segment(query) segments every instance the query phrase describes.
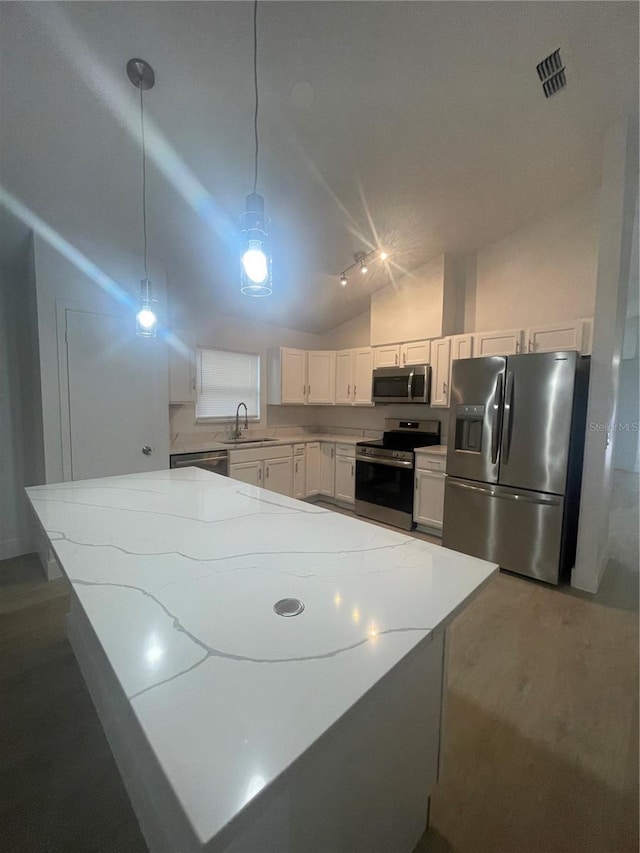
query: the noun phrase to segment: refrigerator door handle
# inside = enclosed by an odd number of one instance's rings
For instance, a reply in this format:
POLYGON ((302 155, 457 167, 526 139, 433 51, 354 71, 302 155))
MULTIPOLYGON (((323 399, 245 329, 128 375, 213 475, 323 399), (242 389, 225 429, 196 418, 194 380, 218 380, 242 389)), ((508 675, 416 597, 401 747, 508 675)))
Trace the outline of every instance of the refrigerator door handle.
POLYGON ((562 497, 549 496, 521 493, 510 493, 488 487, 459 482, 452 478, 448 478, 451 487, 484 494, 497 498, 531 504, 557 506, 561 504, 563 499, 562 497))
POLYGON ((507 377, 506 384, 504 408, 504 433, 503 460, 504 464, 508 463, 511 441, 513 414, 512 410, 513 404, 514 376, 512 372, 508 372, 507 377))
POLYGON ((492 464, 496 464, 498 457, 500 438, 500 412, 502 408, 502 372, 497 376, 494 394, 491 443, 491 460, 492 464))

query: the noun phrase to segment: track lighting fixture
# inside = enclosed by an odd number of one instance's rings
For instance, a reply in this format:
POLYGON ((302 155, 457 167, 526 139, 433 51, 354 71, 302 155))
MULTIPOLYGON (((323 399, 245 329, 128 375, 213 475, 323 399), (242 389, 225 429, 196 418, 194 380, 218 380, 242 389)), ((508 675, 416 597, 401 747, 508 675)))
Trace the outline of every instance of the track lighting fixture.
POLYGON ((347 274, 357 267, 364 276, 369 270, 369 266, 368 261, 371 259, 384 261, 389 258, 389 253, 386 249, 380 248, 371 250, 367 253, 361 251, 354 253, 354 262, 341 273, 339 281, 341 286, 344 287, 347 285, 347 274))
POLYGON ((155 82, 155 76, 152 67, 143 60, 135 58, 128 61, 126 68, 128 79, 140 91, 140 116, 142 159, 142 208, 144 277, 141 281, 139 308, 136 318, 136 334, 145 337, 155 337, 157 333, 157 318, 152 306, 157 301, 153 294, 152 284, 148 277, 147 260, 147 224, 146 201, 146 155, 144 125, 143 91, 152 88, 155 82))

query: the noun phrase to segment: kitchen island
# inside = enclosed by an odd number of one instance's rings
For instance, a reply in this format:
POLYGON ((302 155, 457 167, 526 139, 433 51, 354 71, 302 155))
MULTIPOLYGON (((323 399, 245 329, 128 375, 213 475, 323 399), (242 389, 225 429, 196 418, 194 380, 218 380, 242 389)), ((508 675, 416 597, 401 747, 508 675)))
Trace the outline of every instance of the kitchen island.
POLYGON ((342 853, 385 851, 410 853, 426 826, 428 799, 438 779, 446 666, 446 627, 498 570, 494 565, 380 527, 195 468, 189 468, 28 488, 28 496, 72 589, 69 636, 151 852, 184 853, 342 853), (280 616, 273 606, 287 598, 303 603, 284 605, 285 611, 299 609, 298 615, 280 616))

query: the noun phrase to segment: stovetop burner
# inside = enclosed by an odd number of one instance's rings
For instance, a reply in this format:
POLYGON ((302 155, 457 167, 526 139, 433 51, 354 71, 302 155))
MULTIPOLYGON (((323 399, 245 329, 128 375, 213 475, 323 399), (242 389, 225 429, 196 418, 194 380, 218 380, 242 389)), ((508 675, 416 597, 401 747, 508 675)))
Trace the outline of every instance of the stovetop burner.
POLYGON ((358 447, 364 447, 403 451, 413 451, 416 447, 431 446, 440 444, 440 421, 410 421, 395 419, 385 419, 385 431, 382 439, 358 442, 358 447))

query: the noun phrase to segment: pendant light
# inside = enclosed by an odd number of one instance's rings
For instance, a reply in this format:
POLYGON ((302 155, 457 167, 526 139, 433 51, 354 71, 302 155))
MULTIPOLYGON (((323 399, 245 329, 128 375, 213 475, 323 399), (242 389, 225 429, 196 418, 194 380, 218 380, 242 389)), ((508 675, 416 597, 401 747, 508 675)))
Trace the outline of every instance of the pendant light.
POLYGON ((126 68, 129 80, 140 92, 140 116, 142 159, 142 208, 144 277, 140 284, 139 308, 136 318, 136 334, 145 337, 155 337, 157 333, 157 318, 152 305, 158 300, 154 296, 151 282, 148 277, 147 260, 147 226, 146 203, 146 156, 144 126, 143 92, 153 87, 155 82, 155 76, 152 67, 143 60, 135 58, 128 61, 126 68))
POLYGON ((243 240, 241 259, 241 292, 246 295, 257 297, 267 296, 272 293, 272 277, 268 230, 269 221, 264 212, 264 198, 257 193, 259 144, 258 137, 258 110, 259 106, 257 62, 257 14, 258 0, 254 0, 253 16, 254 78, 255 100, 254 123, 255 155, 254 160, 254 175, 253 192, 246 197, 245 213, 241 216, 240 224, 243 240))

